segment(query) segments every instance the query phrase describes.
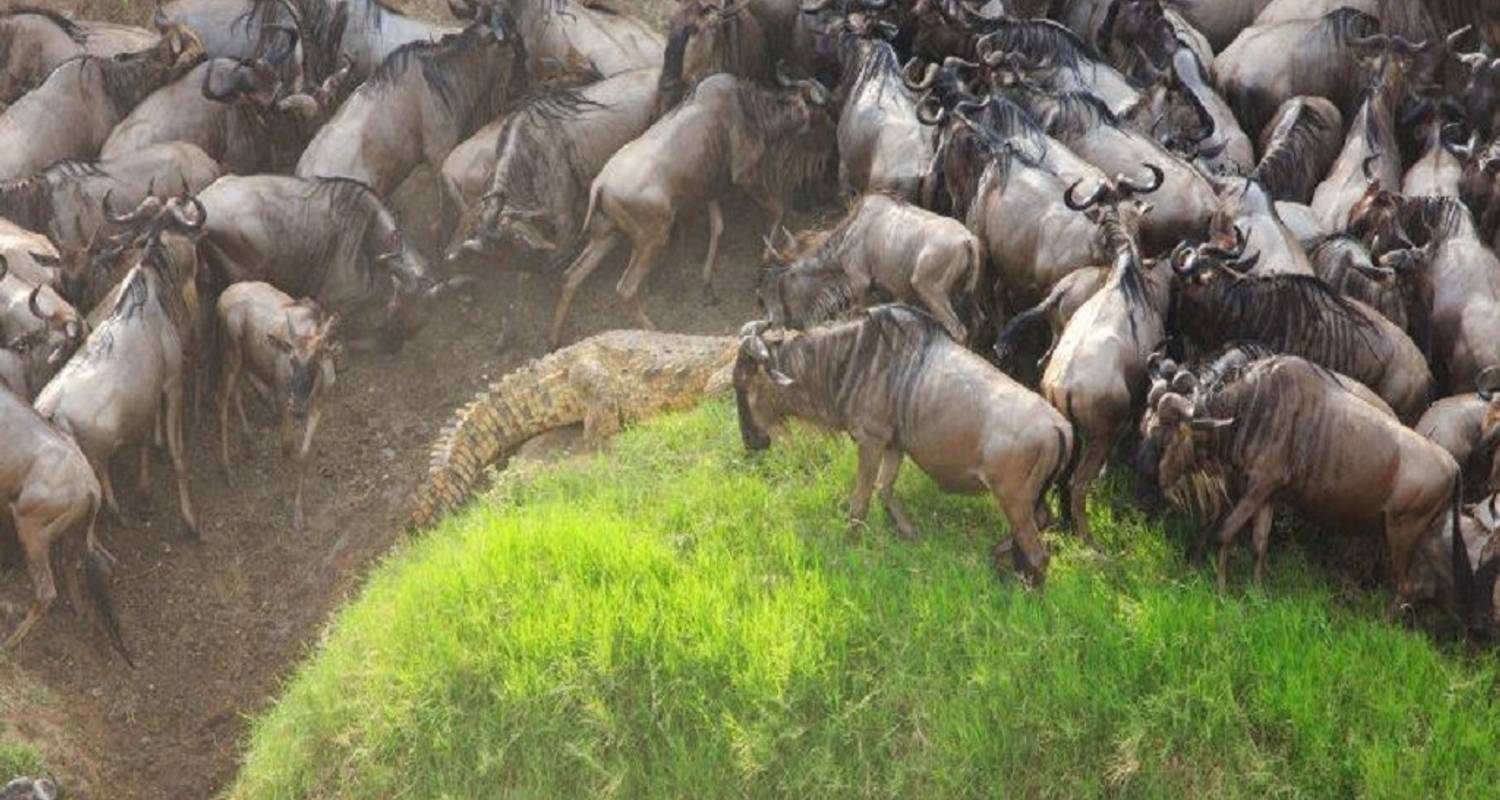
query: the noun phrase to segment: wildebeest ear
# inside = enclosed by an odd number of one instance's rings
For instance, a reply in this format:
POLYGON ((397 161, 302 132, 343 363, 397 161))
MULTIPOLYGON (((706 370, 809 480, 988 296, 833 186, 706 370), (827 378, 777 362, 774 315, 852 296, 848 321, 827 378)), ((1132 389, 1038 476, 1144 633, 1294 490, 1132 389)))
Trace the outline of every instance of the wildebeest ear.
POLYGON ((784 388, 792 385, 796 382, 790 377, 774 368, 768 370, 768 375, 775 384, 784 388))

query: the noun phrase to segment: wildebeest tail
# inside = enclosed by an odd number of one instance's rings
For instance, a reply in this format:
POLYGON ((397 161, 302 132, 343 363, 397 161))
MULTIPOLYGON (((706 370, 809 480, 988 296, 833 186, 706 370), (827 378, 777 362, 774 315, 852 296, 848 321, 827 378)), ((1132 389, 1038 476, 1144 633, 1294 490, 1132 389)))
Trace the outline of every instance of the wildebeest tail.
POLYGON ((1071 394, 1066 401, 1064 414, 1073 431, 1072 448, 1067 457, 1066 464, 1056 482, 1059 490, 1060 512, 1065 529, 1075 530, 1075 521, 1072 515, 1072 503, 1071 480, 1077 468, 1082 448, 1082 433, 1072 409, 1072 399, 1071 394))
POLYGON ((129 666, 134 669, 135 665, 124 641, 109 589, 113 558, 102 546, 95 537, 95 527, 99 504, 96 498, 90 517, 85 543, 86 547, 83 560, 83 586, 88 602, 92 605, 97 623, 129 666))
POLYGON ((1046 318, 1061 301, 1063 294, 1062 285, 1058 284, 1040 303, 1018 314, 1008 322, 999 335, 993 349, 997 363, 1003 365, 1010 362, 1022 347, 1022 341, 1040 326, 1050 345, 1051 331, 1046 318))

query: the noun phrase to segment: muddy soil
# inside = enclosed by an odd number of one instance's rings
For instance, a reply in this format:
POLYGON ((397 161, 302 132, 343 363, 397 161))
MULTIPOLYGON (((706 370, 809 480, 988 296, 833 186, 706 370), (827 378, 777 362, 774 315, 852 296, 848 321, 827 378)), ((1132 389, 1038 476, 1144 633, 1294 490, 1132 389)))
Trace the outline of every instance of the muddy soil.
MULTIPOLYGON (((450 413, 483 385, 543 350, 558 281, 548 276, 498 272, 491 263, 473 270, 480 280, 469 295, 457 299, 398 355, 349 354, 318 438, 318 460, 306 493, 307 529, 298 536, 290 527, 291 472, 276 446, 268 411, 253 412, 254 442, 235 442, 238 486, 228 487, 215 465, 213 415, 208 407, 190 430, 191 489, 205 541, 191 542, 177 522, 175 493, 165 455, 155 456, 150 493, 136 491, 133 453, 113 465, 122 503, 143 523, 130 529, 104 522, 103 541, 119 560, 114 588, 124 632, 138 665, 133 671, 107 649, 102 637, 60 600, 13 658, 29 687, 11 693, 31 699, 11 704, 10 729, 38 745, 74 796, 92 800, 209 798, 232 781, 250 717, 262 709, 317 640, 325 619, 358 590, 361 578, 399 536, 409 494, 424 472, 429 444, 450 413)), ((765 218, 747 203, 734 203, 715 284, 720 303, 706 306, 696 276, 706 245, 706 221, 688 219, 647 284, 645 308, 663 330, 725 334, 755 315, 754 291, 765 218)), ((625 257, 619 250, 580 292, 568 333, 569 341, 611 328, 633 326, 613 291, 625 257)), ((32 589, 24 570, 13 569, 0 576, 0 629, 9 630, 29 603, 32 589)), ((419 178, 396 204, 409 229, 421 233, 430 220, 431 181, 419 178)))

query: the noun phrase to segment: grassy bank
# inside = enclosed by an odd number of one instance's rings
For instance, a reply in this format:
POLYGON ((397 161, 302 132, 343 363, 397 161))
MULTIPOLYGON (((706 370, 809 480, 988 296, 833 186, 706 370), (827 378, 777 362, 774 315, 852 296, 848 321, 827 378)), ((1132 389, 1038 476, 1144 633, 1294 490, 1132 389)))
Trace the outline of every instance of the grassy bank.
POLYGON ((1183 531, 1147 524, 1106 491, 1091 510, 1109 561, 1061 542, 1045 593, 1030 594, 992 574, 986 556, 1000 517, 987 500, 945 497, 912 468, 898 485, 925 536, 916 544, 893 540, 881 514, 858 544, 847 540, 840 511, 854 472, 848 441, 804 433, 754 460, 742 454, 730 405, 716 403, 627 433, 607 457, 506 480, 492 498, 397 553, 373 576, 362 597, 334 619, 325 641, 255 728, 232 798, 726 797, 1488 796, 1500 782, 1500 703, 1492 660, 1444 653, 1425 636, 1381 623, 1378 597, 1336 595, 1335 581, 1278 541, 1266 592, 1248 590, 1243 556, 1229 597, 1214 594, 1210 570, 1186 566, 1179 555, 1183 531))

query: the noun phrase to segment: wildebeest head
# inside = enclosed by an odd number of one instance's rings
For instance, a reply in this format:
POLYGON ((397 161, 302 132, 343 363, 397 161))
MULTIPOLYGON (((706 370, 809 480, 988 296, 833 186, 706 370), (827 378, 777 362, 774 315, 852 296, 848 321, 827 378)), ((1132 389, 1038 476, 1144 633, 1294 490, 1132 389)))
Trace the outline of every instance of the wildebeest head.
POLYGON ((1402 221, 1400 196, 1382 188, 1372 180, 1367 185, 1364 195, 1350 208, 1347 231, 1362 240, 1369 248, 1372 256, 1379 258, 1392 250, 1414 246, 1402 221))
POLYGON ((267 338, 286 360, 286 368, 289 372, 287 406, 296 419, 305 419, 317 395, 332 386, 335 379, 334 360, 341 351, 341 345, 333 339, 333 334, 338 318, 337 314, 324 316, 315 301, 304 299, 297 304, 304 312, 295 317, 288 313, 282 330, 269 333, 267 338))
POLYGON ((1459 43, 1473 28, 1468 26, 1448 35, 1445 44, 1448 53, 1463 66, 1463 90, 1457 93, 1466 112, 1467 119, 1483 134, 1490 135, 1497 130, 1496 123, 1500 118, 1500 58, 1488 58, 1483 51, 1463 52, 1459 50, 1459 43))
MULTIPOLYGON (((77 311, 49 289, 39 285, 32 289, 27 298, 27 308, 34 317, 41 322, 41 326, 3 344, 6 348, 22 354, 28 362, 47 368, 48 375, 53 371, 77 349, 86 334, 86 326, 77 311)), ((3 281, 9 270, 9 261, 0 253, 0 281, 3 281)))
POLYGON ((831 319, 852 305, 851 293, 841 267, 834 255, 839 243, 837 227, 826 231, 817 231, 794 236, 783 228, 778 233, 781 244, 767 238, 763 257, 769 267, 763 273, 757 289, 757 300, 765 317, 772 325, 799 328, 831 319))
POLYGON ((283 84, 274 67, 260 60, 242 60, 227 68, 220 68, 216 62, 211 62, 205 70, 200 92, 205 99, 220 103, 247 103, 260 107, 269 106, 276 98, 283 84))
POLYGON ((771 324, 765 321, 746 323, 741 332, 739 353, 733 369, 733 378, 742 440, 746 449, 753 452, 763 450, 770 446, 773 435, 779 434, 786 416, 776 398, 780 392, 793 385, 793 380, 779 369, 777 355, 781 343, 767 341, 765 335, 771 324))
POLYGON ((1212 507, 1217 498, 1205 496, 1208 491, 1218 491, 1218 487, 1207 488, 1195 485, 1191 478, 1209 466, 1213 458, 1204 451, 1218 432, 1229 428, 1234 420, 1213 418, 1199 403, 1199 380, 1192 372, 1180 368, 1169 359, 1154 357, 1150 366, 1153 377, 1147 400, 1147 411, 1141 422, 1141 437, 1137 459, 1139 471, 1165 494, 1181 504, 1194 503, 1200 508, 1212 507))

